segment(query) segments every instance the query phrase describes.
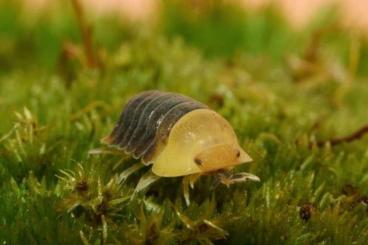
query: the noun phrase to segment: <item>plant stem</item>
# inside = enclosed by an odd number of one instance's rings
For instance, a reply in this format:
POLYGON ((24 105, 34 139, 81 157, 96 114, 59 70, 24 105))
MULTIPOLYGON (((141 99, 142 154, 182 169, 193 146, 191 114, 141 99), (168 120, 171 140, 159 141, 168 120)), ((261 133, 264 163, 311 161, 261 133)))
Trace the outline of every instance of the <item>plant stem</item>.
POLYGON ((72 2, 73 9, 77 20, 83 43, 84 51, 86 59, 87 66, 90 68, 94 68, 98 65, 96 58, 93 48, 92 33, 92 27, 87 23, 82 5, 79 0, 71 0, 72 2))
POLYGON ((340 144, 343 143, 348 143, 361 139, 364 135, 368 133, 368 123, 351 134, 343 137, 340 137, 327 140, 318 141, 317 144, 318 146, 322 146, 329 142, 331 146, 335 146, 340 144))

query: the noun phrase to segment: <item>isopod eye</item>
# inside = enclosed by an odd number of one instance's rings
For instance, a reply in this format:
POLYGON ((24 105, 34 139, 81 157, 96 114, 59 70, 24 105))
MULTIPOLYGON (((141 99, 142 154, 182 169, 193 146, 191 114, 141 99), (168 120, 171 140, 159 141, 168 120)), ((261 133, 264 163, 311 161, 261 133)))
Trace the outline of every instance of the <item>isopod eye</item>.
POLYGON ((239 150, 237 150, 236 157, 237 158, 239 158, 241 154, 239 150))
POLYGON ((244 152, 243 154, 237 145, 231 144, 221 144, 219 145, 215 145, 207 148, 197 154, 194 158, 194 162, 202 171, 206 172, 228 167, 243 163, 243 158, 244 152))
POLYGON ((202 160, 198 158, 195 158, 194 161, 197 165, 202 165, 202 160))

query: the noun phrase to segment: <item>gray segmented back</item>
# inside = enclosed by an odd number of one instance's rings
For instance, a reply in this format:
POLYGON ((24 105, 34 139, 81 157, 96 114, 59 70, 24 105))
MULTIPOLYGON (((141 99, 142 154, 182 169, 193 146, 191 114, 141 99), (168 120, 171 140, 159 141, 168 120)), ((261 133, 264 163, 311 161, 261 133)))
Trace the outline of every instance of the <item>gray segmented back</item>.
POLYGON ((180 118, 189 112, 198 109, 207 108, 207 106, 188 97, 179 94, 166 92, 157 91, 153 90, 140 93, 128 101, 123 110, 117 123, 109 137, 111 145, 117 146, 135 158, 141 158, 146 163, 151 162, 159 143, 165 142, 170 133, 171 129, 180 118))

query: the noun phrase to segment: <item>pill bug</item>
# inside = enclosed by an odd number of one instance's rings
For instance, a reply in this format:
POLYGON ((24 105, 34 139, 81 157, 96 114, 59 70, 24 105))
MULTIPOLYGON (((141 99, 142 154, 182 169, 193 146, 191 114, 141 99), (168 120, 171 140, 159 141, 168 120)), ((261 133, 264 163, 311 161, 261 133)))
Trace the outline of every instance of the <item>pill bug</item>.
MULTIPOLYGON (((152 164, 152 172, 156 175, 162 177, 176 177, 210 173, 224 170, 228 170, 237 165, 252 161, 249 155, 239 145, 235 132, 227 121, 220 115, 204 104, 181 94, 153 90, 139 93, 128 101, 124 107, 116 125, 110 134, 102 139, 103 143, 121 150, 148 165, 152 164)), ((242 175, 240 179, 258 179, 255 175, 248 174, 242 175)))

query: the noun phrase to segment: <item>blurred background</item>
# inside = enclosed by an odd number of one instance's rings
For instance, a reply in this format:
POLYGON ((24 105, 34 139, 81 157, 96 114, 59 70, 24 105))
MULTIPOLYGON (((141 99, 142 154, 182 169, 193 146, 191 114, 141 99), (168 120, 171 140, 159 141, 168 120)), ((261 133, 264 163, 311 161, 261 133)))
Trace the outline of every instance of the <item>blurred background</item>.
MULTIPOLYGON (((217 0, 163 1, 153 0, 75 0, 80 6, 94 33, 93 43, 101 49, 113 50, 133 32, 156 32, 172 38, 179 37, 189 44, 199 48, 206 56, 231 56, 240 51, 245 51, 249 53, 269 53, 273 56, 280 58, 288 52, 295 52, 310 37, 311 33, 320 32, 338 42, 354 35, 364 39, 368 31, 368 17, 365 11, 368 6, 368 2, 364 0, 228 0, 221 1, 217 0), (342 30, 350 35, 340 38, 336 38, 342 30)), ((73 1, 27 0, 0 0, 0 70, 12 67, 21 67, 29 58, 46 68, 54 67, 63 47, 69 43, 80 39, 73 1), (22 56, 21 60, 13 59, 14 55, 22 56)))
MULTIPOLYGON (((365 0, 302 0, 298 1, 284 0, 225 0, 223 1, 217 1, 226 4, 231 4, 243 11, 255 11, 266 8, 272 5, 278 9, 294 28, 302 28, 309 24, 313 18, 325 9, 332 6, 338 9, 341 19, 341 24, 345 24, 349 27, 360 29, 364 31, 368 31, 368 17, 364 14, 368 4, 365 0)), ((157 20, 165 9, 165 1, 149 0, 108 0, 104 1, 92 0, 81 0, 86 7, 98 15, 115 15, 124 20, 150 22, 154 19, 157 20)), ((43 0, 22 0, 26 11, 37 12, 42 15, 55 5, 57 1, 43 0)), ((216 1, 192 0, 188 1, 181 1, 186 3, 187 7, 195 9, 198 11, 203 11, 216 1)), ((167 2, 176 2, 174 1, 166 1, 167 2)))

